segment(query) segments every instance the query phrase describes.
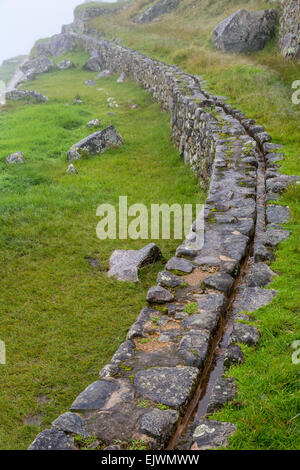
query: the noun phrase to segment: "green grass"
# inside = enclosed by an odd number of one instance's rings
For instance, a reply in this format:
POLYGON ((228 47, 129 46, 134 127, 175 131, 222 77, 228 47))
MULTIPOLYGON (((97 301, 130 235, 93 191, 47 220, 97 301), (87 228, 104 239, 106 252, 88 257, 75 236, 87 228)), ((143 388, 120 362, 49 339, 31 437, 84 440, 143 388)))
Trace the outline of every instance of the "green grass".
POLYGON ((23 62, 25 60, 26 56, 17 56, 17 57, 7 60, 3 61, 3 62, 0 67, 0 80, 4 81, 6 83, 11 79, 15 72, 19 64, 23 62))
MULTIPOLYGON (((299 165, 300 145, 300 106, 292 105, 292 82, 300 79, 300 64, 292 61, 286 62, 277 51, 275 39, 269 42, 263 51, 250 54, 227 55, 213 49, 210 33, 220 21, 239 8, 253 9, 274 7, 279 4, 258 0, 245 1, 241 0, 184 0, 178 10, 150 24, 138 25, 131 23, 129 18, 145 6, 145 0, 134 1, 130 7, 119 15, 97 18, 91 22, 92 27, 98 29, 109 39, 119 36, 123 44, 166 62, 175 63, 188 72, 201 75, 207 82, 207 88, 216 94, 228 97, 230 103, 264 126, 275 142, 284 144, 285 161, 282 166, 282 173, 300 175, 299 165)), ((290 205, 293 220, 287 226, 292 232, 291 238, 282 244, 277 251, 277 259, 271 267, 281 275, 271 286, 280 292, 270 305, 257 311, 262 338, 256 350, 250 349, 246 351, 246 363, 229 372, 237 377, 240 391, 238 401, 247 403, 243 406, 229 405, 214 417, 236 423, 239 430, 230 441, 229 449, 297 449, 300 444, 299 421, 300 395, 299 365, 292 364, 292 342, 300 338, 300 282, 300 240, 299 236, 300 222, 300 185, 288 189, 281 199, 281 203, 290 205)))
MULTIPOLYGON (((168 114, 162 112, 159 104, 153 103, 149 94, 129 81, 118 85, 115 77, 98 80, 95 89, 82 84, 96 74, 78 69, 45 74, 26 86, 47 95, 51 100, 44 104, 9 103, 0 115, 0 238, 1 294, 0 337, 7 345, 7 365, 1 366, 0 387, 0 449, 25 449, 40 430, 47 428, 58 415, 68 410, 75 397, 89 384, 98 379, 98 373, 109 360, 125 337, 129 328, 144 305, 147 289, 154 284, 158 272, 163 266, 163 261, 142 270, 140 285, 121 283, 106 277, 110 254, 117 248, 142 248, 148 240, 126 241, 101 241, 96 238, 96 209, 100 203, 118 204, 119 195, 127 195, 129 204, 137 202, 149 205, 153 203, 201 203, 204 198, 190 169, 184 165, 171 141, 168 114), (124 139, 124 146, 97 156, 75 162, 79 175, 67 175, 66 153, 72 144, 89 134, 86 123, 97 116, 105 126, 114 124, 124 139), (26 160, 26 165, 7 166, 4 162, 7 154, 22 149, 26 160), (43 416, 40 427, 24 425, 24 418, 39 415, 43 416), (116 116, 108 116, 107 96, 113 96, 120 106, 113 110, 116 116), (86 257, 98 258, 100 265, 96 270, 87 263, 86 257), (72 105, 73 99, 79 93, 84 105, 72 105), (130 107, 136 102, 140 106, 133 111, 130 107), (45 395, 49 401, 41 400, 45 395)), ((174 254, 179 241, 157 241, 166 259, 174 254)), ((87 59, 82 52, 66 56, 80 65, 87 59)))

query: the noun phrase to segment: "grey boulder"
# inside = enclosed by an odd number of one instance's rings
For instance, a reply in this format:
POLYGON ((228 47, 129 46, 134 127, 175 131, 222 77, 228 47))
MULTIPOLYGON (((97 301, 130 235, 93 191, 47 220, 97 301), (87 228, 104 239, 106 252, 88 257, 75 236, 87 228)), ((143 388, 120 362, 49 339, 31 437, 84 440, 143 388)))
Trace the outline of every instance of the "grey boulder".
POLYGON ((32 101, 40 103, 47 102, 49 99, 45 96, 35 91, 29 90, 13 90, 11 91, 6 93, 6 100, 9 101, 17 101, 21 100, 32 101))
POLYGON ((9 164, 24 164, 25 162, 24 155, 22 151, 19 151, 9 155, 8 156, 6 159, 6 163, 9 164))
POLYGON ((111 256, 110 261, 110 269, 108 273, 108 277, 115 277, 117 280, 131 282, 139 282, 138 273, 138 269, 146 265, 151 264, 157 261, 161 256, 161 252, 158 246, 150 242, 150 244, 144 247, 140 250, 115 250, 111 256))
POLYGON ((62 61, 57 64, 57 68, 60 70, 66 70, 72 68, 76 67, 75 66, 70 60, 64 60, 62 61))
POLYGON ((102 153, 106 150, 110 148, 114 148, 119 147, 123 144, 123 140, 117 131, 114 126, 110 126, 102 130, 94 133, 85 138, 72 146, 71 150, 77 151, 81 156, 86 153, 89 155, 93 155, 102 153))
POLYGON ((94 52, 90 57, 86 63, 84 65, 84 69, 89 71, 98 72, 102 69, 104 64, 103 62, 103 58, 96 52, 94 52))
POLYGON ((226 52, 233 53, 250 52, 259 50, 263 48, 268 40, 272 38, 274 34, 277 18, 277 14, 275 9, 248 12, 250 11, 240 9, 220 23, 214 30, 212 34, 212 38, 215 48, 226 52))

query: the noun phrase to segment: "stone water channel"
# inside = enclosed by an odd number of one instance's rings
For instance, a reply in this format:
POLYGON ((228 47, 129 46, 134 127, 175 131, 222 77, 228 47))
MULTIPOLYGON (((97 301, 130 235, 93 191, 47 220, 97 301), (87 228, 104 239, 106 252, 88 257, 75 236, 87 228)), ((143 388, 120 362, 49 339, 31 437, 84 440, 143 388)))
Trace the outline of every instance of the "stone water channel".
POLYGON ((264 288, 275 276, 267 263, 274 258, 274 248, 290 235, 281 225, 289 220, 289 209, 273 204, 287 185, 296 182, 296 178, 279 174, 279 166, 283 156, 262 127, 228 104, 224 98, 215 96, 207 92, 201 77, 184 73, 179 68, 156 61, 120 45, 90 36, 69 33, 75 41, 80 41, 95 58, 95 52, 105 69, 124 74, 147 89, 171 114, 171 130, 173 138, 185 163, 198 175, 200 184, 209 188, 205 208, 205 222, 204 243, 202 250, 195 249, 196 226, 157 278, 157 285, 149 289, 147 303, 109 364, 100 371, 100 378, 79 394, 68 411, 53 422, 52 428, 40 433, 29 449, 78 449, 78 442, 73 436, 93 437, 99 449, 128 449, 133 441, 150 449, 206 449, 224 445, 237 428, 231 423, 223 423, 209 420, 208 415, 234 398, 238 389, 234 379, 224 376, 224 369, 244 361, 239 343, 255 346, 261 336, 256 326, 250 325, 248 313, 270 302, 277 292, 264 288))

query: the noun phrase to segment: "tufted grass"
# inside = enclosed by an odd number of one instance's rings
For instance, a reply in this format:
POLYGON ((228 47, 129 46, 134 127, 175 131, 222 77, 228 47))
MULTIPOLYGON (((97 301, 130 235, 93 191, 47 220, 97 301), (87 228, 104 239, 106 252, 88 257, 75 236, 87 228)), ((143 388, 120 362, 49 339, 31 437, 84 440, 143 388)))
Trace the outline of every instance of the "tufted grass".
MULTIPOLYGON (((122 84, 116 84, 116 76, 98 80, 95 89, 83 85, 83 81, 94 78, 95 74, 82 70, 81 66, 88 57, 79 51, 66 56, 78 65, 77 69, 45 74, 26 86, 47 95, 51 100, 45 104, 10 103, 0 114, 0 253, 1 279, 0 302, 0 339, 6 343, 8 364, 0 366, 0 449, 26 449, 38 432, 48 427, 59 414, 68 410, 73 400, 85 387, 98 378, 98 374, 125 338, 126 333, 145 303, 146 292, 155 282, 157 274, 163 267, 162 261, 142 270, 140 285, 121 283, 107 278, 106 274, 110 255, 115 248, 140 248, 149 242, 144 240, 130 241, 101 241, 96 238, 96 207, 103 203, 117 204, 119 195, 127 195, 129 204, 139 202, 149 206, 153 203, 199 203, 205 200, 190 169, 183 164, 171 141, 168 114, 161 111, 160 105, 153 102, 149 94, 129 81, 122 84), (67 175, 66 153, 72 144, 89 134, 86 123, 97 116, 105 126, 114 124, 125 140, 122 148, 108 151, 103 155, 75 162, 79 175, 67 175), (7 154, 18 150, 24 151, 26 165, 8 166, 3 162, 7 154), (113 96, 120 105, 118 109, 110 109, 107 104, 107 96, 113 96), (100 264, 97 270, 88 264, 86 257, 96 258, 100 264), (25 424, 25 418, 41 419, 40 426, 25 424), (75 95, 80 95, 84 105, 72 105, 75 95), (129 108, 134 103, 140 105, 134 110, 129 108), (116 116, 107 116, 112 110, 116 116)), ((173 256, 179 241, 157 241, 166 259, 173 256)))
MULTIPOLYGON (((282 166, 282 173, 300 175, 299 165, 300 145, 300 105, 292 104, 292 82, 300 79, 300 63, 285 61, 277 51, 275 39, 269 42, 263 51, 250 54, 227 55, 213 49, 210 33, 220 21, 239 8, 254 9, 278 7, 278 3, 258 0, 183 0, 178 10, 150 24, 136 26, 129 19, 147 4, 145 0, 134 1, 124 13, 94 19, 90 24, 109 40, 120 36, 123 44, 145 53, 152 57, 171 63, 176 63, 188 72, 201 75, 207 82, 207 88, 216 94, 228 97, 229 102, 264 126, 276 143, 284 144, 285 161, 282 166)), ((221 420, 233 422, 238 425, 238 431, 230 440, 229 449, 298 449, 300 444, 299 422, 300 390, 299 366, 292 363, 292 342, 300 339, 300 248, 300 185, 289 188, 279 202, 290 206, 293 221, 286 225, 292 232, 291 238, 282 244, 277 251, 277 259, 271 267, 280 274, 271 287, 280 291, 271 304, 255 313, 256 321, 262 333, 262 337, 256 350, 244 348, 246 359, 245 365, 230 370, 229 374, 238 378, 239 394, 236 404, 229 405, 213 417, 221 420)))

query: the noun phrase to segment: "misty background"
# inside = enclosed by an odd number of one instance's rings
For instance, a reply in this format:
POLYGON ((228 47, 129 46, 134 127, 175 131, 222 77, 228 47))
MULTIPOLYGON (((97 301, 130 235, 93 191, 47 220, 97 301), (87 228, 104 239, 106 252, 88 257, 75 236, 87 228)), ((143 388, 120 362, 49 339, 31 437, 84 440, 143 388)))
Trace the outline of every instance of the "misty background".
MULTIPOLYGON (((76 6, 85 2, 82 0, 0 0, 0 65, 5 60, 20 55, 28 55, 35 41, 44 37, 48 37, 60 32, 62 24, 67 24, 73 22, 73 12, 76 6)), ((110 2, 113 0, 103 0, 102 1, 110 2)))

